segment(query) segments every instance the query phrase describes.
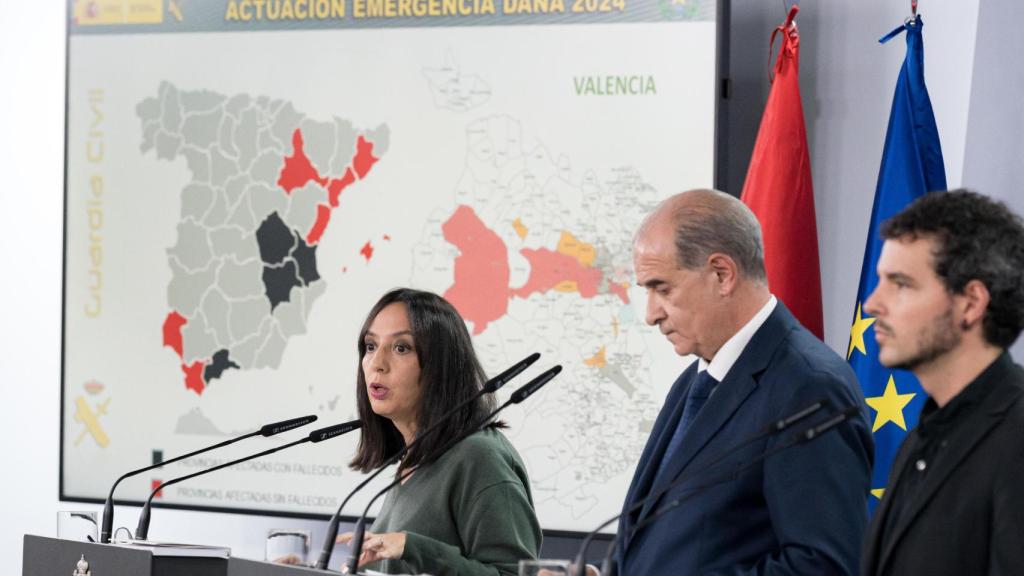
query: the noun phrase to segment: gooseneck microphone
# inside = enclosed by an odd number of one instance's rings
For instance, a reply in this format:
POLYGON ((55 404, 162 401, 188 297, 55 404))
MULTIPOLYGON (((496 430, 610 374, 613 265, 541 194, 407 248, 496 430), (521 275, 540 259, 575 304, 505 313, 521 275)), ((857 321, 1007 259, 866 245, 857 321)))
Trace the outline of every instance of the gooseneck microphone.
MULTIPOLYGON (((510 399, 483 418, 474 423, 469 430, 445 445, 442 454, 491 421, 499 413, 512 404, 519 404, 538 390, 562 371, 562 365, 556 365, 541 374, 519 388, 511 395, 510 399)), ((366 525, 366 518, 374 502, 404 480, 412 472, 411 470, 399 476, 373 497, 367 505, 355 526, 351 543, 351 551, 347 563, 348 573, 353 575, 357 574, 358 562, 365 535, 366 525)))
MULTIPOLYGON (((859 413, 861 408, 854 404, 833 413, 830 417, 818 424, 809 426, 796 433, 788 440, 774 448, 763 452, 751 460, 729 471, 693 488, 654 511, 642 521, 630 529, 629 535, 634 535, 641 529, 649 525, 668 512, 676 508, 686 501, 718 485, 736 479, 747 469, 779 453, 799 445, 811 442, 859 413)), ((612 559, 617 541, 621 541, 626 535, 620 535, 611 543, 602 563, 602 576, 614 576, 614 569, 612 559)), ((676 487, 680 482, 675 480, 672 484, 676 487)), ((680 476, 680 480, 686 480, 680 476)), ((644 498, 645 502, 650 498, 644 498)))
POLYGON ((478 392, 468 399, 460 403, 444 414, 432 425, 422 432, 416 440, 401 449, 385 461, 380 468, 371 474, 347 495, 330 520, 323 545, 316 566, 319 570, 325 570, 333 551, 334 542, 337 536, 341 513, 350 499, 389 466, 397 461, 413 447, 417 444, 419 437, 424 437, 432 433, 455 414, 484 395, 495 392, 524 371, 541 357, 539 353, 533 353, 485 383, 478 392))
POLYGON ((113 497, 115 489, 122 480, 150 470, 207 452, 258 435, 267 437, 304 426, 317 420, 317 415, 308 415, 262 426, 259 430, 198 450, 155 464, 129 472, 119 477, 114 483, 104 504, 100 535, 100 543, 109 543, 112 532, 114 516, 114 502, 113 497))
POLYGON ((139 516, 138 524, 134 537, 137 541, 147 539, 150 520, 150 513, 152 501, 156 494, 166 487, 195 477, 261 457, 301 444, 308 442, 316 443, 336 437, 361 428, 362 424, 359 420, 351 421, 315 430, 305 437, 265 451, 228 462, 206 469, 166 481, 153 489, 146 501, 139 516))
MULTIPOLYGON (((691 478, 696 474, 715 466, 748 445, 770 436, 777 434, 810 417, 831 404, 827 399, 822 399, 788 416, 775 421, 752 435, 723 450, 698 471, 692 471, 688 474, 682 474, 658 490, 648 495, 621 513, 610 518, 598 526, 584 538, 576 558, 576 566, 585 566, 585 558, 587 550, 599 531, 617 520, 623 515, 633 513, 640 509, 649 501, 660 497, 666 492, 691 478)), ((623 535, 618 535, 609 546, 609 551, 613 551, 616 543, 623 535)), ((604 566, 601 573, 604 574, 604 566)))

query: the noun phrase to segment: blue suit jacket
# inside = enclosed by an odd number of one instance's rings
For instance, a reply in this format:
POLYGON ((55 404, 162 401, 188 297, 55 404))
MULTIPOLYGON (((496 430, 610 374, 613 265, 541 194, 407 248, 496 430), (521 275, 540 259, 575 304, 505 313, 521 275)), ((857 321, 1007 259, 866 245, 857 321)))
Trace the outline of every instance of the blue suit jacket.
POLYGON ((625 513, 620 523, 619 573, 624 576, 731 574, 798 574, 802 575, 857 574, 859 553, 867 521, 867 501, 874 447, 860 389, 851 368, 844 361, 800 325, 781 302, 757 332, 697 416, 681 445, 659 476, 660 460, 678 423, 689 386, 697 370, 696 361, 676 380, 661 410, 637 468, 624 505, 624 511, 684 473, 691 478, 634 514, 625 513), (853 404, 863 407, 856 417, 811 442, 782 451, 728 479, 729 472, 791 439, 792 430, 752 443, 712 468, 706 465, 734 445, 781 419, 822 399, 830 400, 833 410, 853 404), (633 533, 633 528, 668 503, 699 488, 703 490, 633 533))

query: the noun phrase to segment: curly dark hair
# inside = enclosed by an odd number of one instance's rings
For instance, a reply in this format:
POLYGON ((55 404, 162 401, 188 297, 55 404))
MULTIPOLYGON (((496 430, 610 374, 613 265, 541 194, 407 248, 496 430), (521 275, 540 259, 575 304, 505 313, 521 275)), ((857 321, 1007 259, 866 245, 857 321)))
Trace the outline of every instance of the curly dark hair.
MULTIPOLYGON (((444 413, 477 393, 486 381, 486 375, 475 353, 465 322, 449 302, 434 293, 400 287, 385 294, 369 312, 360 331, 357 345, 360 360, 366 352, 366 335, 374 319, 384 308, 393 303, 404 303, 413 335, 414 347, 421 370, 422 395, 417 417, 417 430, 422 431, 435 424, 444 413)), ((403 437, 390 420, 373 412, 369 400, 361 361, 357 373, 356 395, 359 417, 363 424, 360 441, 356 453, 349 466, 357 471, 368 472, 379 467, 405 445, 403 437)), ((399 467, 399 472, 429 464, 442 455, 451 439, 470 433, 494 409, 496 402, 493 395, 484 395, 447 420, 436 432, 426 437, 404 457, 399 467)), ((499 421, 490 423, 491 427, 504 428, 505 423, 499 421)))
POLYGON ((951 294, 960 294, 970 280, 977 280, 984 284, 990 293, 990 302, 983 318, 983 335, 990 344, 1007 349, 1018 337, 1024 326, 1024 222, 1003 203, 966 189, 929 193, 918 199, 882 225, 881 234, 884 239, 915 239, 921 237, 931 237, 937 240, 938 247, 934 254, 935 271, 951 294))

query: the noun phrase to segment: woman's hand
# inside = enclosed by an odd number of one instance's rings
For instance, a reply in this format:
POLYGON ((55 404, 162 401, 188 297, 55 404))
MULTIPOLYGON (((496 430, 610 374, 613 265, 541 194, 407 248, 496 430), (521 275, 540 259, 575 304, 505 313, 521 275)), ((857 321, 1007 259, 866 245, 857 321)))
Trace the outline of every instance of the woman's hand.
POLYGON ((292 565, 297 565, 301 567, 302 563, 297 555, 293 554, 289 554, 272 560, 272 562, 277 564, 292 565))
MULTIPOLYGON (((387 559, 400 559, 404 552, 406 537, 405 532, 376 534, 366 531, 361 554, 358 561, 359 568, 369 563, 387 559)), ((349 532, 337 536, 335 544, 343 544, 347 545, 352 541, 353 533, 349 532)))

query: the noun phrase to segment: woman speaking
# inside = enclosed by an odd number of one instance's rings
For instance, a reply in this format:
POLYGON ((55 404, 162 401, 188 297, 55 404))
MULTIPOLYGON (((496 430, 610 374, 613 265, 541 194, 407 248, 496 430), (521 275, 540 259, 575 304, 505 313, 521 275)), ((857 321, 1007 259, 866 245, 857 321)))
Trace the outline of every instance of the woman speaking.
MULTIPOLYGON (((518 560, 537 558, 542 536, 533 506, 527 475, 521 458, 499 429, 505 425, 495 422, 449 448, 447 443, 472 431, 495 406, 494 398, 487 394, 454 415, 405 455, 396 471, 404 480, 388 493, 381 510, 365 540, 359 563, 389 573, 428 573, 436 576, 517 574, 518 560)), ((357 403, 363 431, 351 468, 364 472, 375 470, 453 407, 477 394, 486 380, 463 320, 451 304, 435 294, 409 289, 396 289, 384 295, 370 311, 358 337, 360 364, 357 380, 357 403)), ((348 543, 352 534, 342 534, 337 543, 348 543)))

